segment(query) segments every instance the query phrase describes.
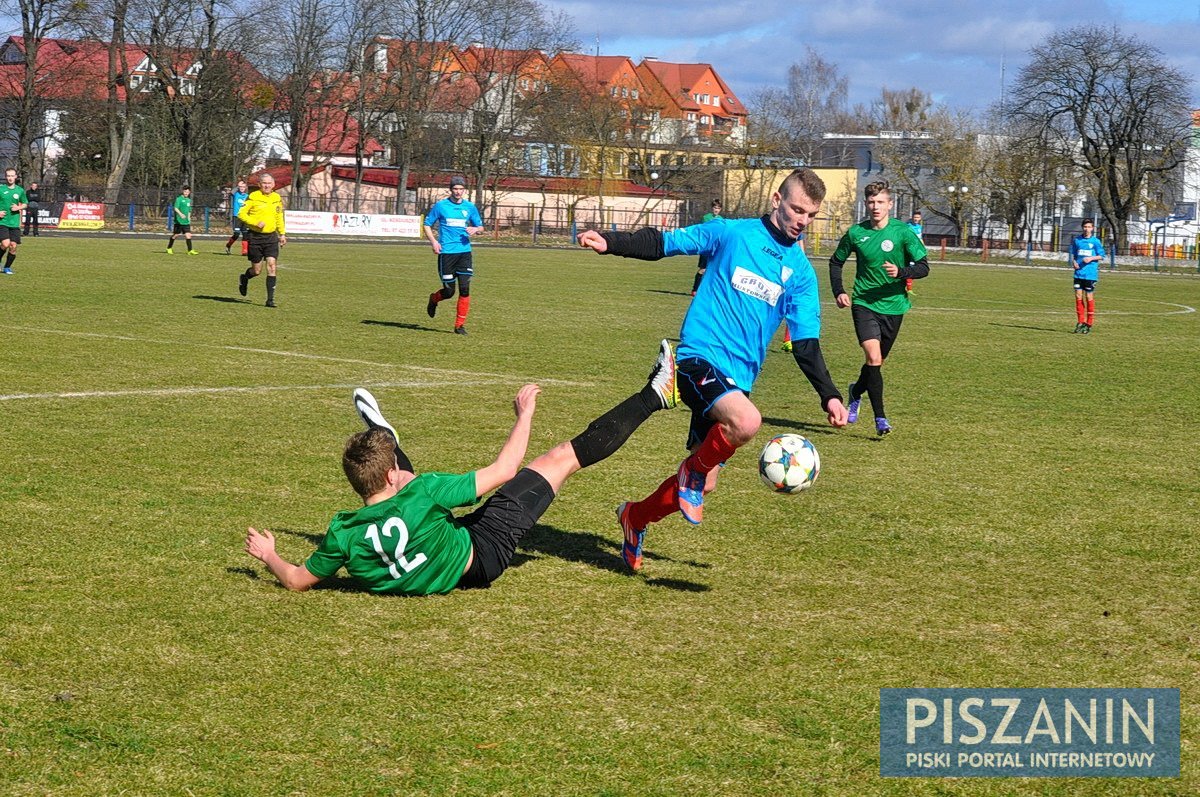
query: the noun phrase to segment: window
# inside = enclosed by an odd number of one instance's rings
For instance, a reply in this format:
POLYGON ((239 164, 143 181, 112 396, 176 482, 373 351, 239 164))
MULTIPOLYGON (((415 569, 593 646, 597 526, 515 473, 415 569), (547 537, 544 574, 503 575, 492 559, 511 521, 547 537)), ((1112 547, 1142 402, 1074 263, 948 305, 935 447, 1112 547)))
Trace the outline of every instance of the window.
POLYGON ((700 118, 700 122, 705 125, 710 124, 710 117, 707 115, 702 115, 700 118))
POLYGON ((691 122, 697 121, 696 120, 696 114, 693 112, 688 112, 687 115, 687 120, 691 122))
POLYGON ((610 94, 614 98, 618 96, 618 89, 616 86, 612 86, 610 90, 610 94))
POLYGON ((621 90, 621 96, 624 98, 628 98, 628 88, 626 87, 622 87, 621 90))
POLYGON ((522 90, 527 90, 529 87, 529 82, 527 78, 523 78, 519 80, 519 85, 522 90))
POLYGON ((639 98, 639 93, 638 89, 635 88, 631 90, 631 97, 635 100, 639 98))
POLYGON ((702 94, 701 97, 700 102, 703 104, 709 104, 709 95, 707 94, 702 94))

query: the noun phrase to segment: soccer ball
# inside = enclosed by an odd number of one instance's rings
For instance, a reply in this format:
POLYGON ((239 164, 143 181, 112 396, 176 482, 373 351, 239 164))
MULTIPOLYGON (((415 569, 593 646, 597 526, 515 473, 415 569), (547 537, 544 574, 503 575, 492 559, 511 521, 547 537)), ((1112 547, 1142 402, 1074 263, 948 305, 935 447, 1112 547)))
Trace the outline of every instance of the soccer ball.
POLYGON ((783 434, 772 438, 763 448, 759 461, 759 473, 763 481, 773 490, 780 493, 794 494, 808 489, 816 479, 820 470, 820 457, 814 445, 805 437, 793 434, 783 434))

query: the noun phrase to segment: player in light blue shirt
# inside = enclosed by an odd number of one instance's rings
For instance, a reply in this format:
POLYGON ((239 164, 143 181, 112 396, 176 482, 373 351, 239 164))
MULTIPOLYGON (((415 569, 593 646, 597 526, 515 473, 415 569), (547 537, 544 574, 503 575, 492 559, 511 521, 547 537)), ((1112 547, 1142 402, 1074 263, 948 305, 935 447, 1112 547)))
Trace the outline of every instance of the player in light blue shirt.
POLYGON ((719 220, 666 233, 648 227, 633 233, 603 233, 588 231, 579 235, 579 244, 599 253, 654 260, 673 255, 706 255, 708 268, 682 324, 676 376, 680 397, 693 410, 687 444, 691 452, 676 472, 643 501, 622 503, 616 512, 625 537, 622 556, 632 569, 639 570, 646 527, 679 510, 693 525, 702 521, 703 494, 715 488, 717 467, 755 437, 763 418, 748 396, 764 361, 769 342, 782 321, 786 321, 793 338, 793 357, 819 396, 831 426, 845 426, 847 410, 825 364, 819 345, 820 309, 816 275, 797 239, 819 211, 826 187, 811 169, 796 169, 772 196, 770 212, 759 219, 719 220))
POLYGON ((470 236, 483 230, 483 223, 477 207, 465 198, 467 189, 464 178, 455 176, 450 181, 451 196, 434 204, 425 218, 426 233, 438 258, 438 272, 443 288, 430 294, 427 305, 427 315, 435 318, 438 302, 454 297, 456 279, 460 289, 454 330, 456 334, 467 335, 465 323, 470 303, 470 281, 473 274, 473 267, 470 236))
POLYGON ((1070 249, 1070 261, 1074 268, 1073 281, 1076 299, 1077 323, 1074 333, 1089 334, 1094 323, 1095 311, 1095 286, 1099 276, 1098 263, 1107 255, 1101 242, 1094 234, 1094 222, 1089 219, 1084 221, 1082 235, 1073 238, 1070 249))
MULTIPOLYGON (((227 255, 231 255, 231 248, 233 244, 243 233, 243 222, 238 218, 238 214, 248 197, 248 185, 245 180, 239 180, 236 186, 236 190, 230 194, 230 205, 232 225, 232 233, 225 246, 227 255)), ((243 249, 243 255, 246 255, 246 245, 244 240, 243 249)))

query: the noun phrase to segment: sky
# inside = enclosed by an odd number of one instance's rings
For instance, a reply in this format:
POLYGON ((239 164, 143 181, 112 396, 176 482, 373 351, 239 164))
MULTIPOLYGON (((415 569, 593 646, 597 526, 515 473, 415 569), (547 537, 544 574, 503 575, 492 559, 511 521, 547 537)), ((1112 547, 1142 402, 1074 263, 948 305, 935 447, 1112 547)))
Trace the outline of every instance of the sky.
POLYGON ((1167 62, 1192 78, 1193 105, 1200 107, 1200 0, 1101 0, 1085 3, 1063 0, 1020 2, 1016 0, 771 0, 733 0, 708 4, 675 0, 543 0, 548 7, 564 10, 574 21, 582 52, 630 56, 636 63, 648 55, 667 61, 711 63, 744 103, 760 88, 784 85, 787 67, 803 60, 807 44, 849 78, 850 103, 869 104, 882 90, 916 87, 931 93, 935 101, 957 109, 982 110, 1000 99, 1002 83, 1011 86, 1031 48, 1056 32, 1082 24, 1112 25, 1159 48, 1167 62))

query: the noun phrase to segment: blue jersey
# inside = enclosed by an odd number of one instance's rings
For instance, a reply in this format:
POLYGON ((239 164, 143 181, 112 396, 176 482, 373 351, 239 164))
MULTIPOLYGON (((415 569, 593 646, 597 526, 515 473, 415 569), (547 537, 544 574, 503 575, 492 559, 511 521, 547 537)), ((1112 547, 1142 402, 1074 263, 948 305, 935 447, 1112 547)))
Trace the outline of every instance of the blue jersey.
POLYGON ((240 192, 234 191, 231 195, 231 216, 236 220, 237 215, 243 205, 248 197, 248 192, 240 192))
POLYGON ((469 226, 482 227, 482 221, 478 210, 472 202, 466 200, 456 203, 449 197, 435 203, 425 218, 424 224, 428 227, 438 224, 438 239, 444 253, 449 254, 471 252, 470 237, 465 229, 469 226))
POLYGON ((820 338, 820 309, 818 287, 814 270, 799 243, 788 241, 762 219, 727 220, 718 218, 703 224, 662 233, 665 255, 702 254, 708 258, 707 271, 683 321, 678 358, 699 357, 711 363, 735 381, 737 387, 749 393, 762 366, 769 344, 782 321, 786 321, 793 340, 820 338))
POLYGON ((1094 236, 1089 237, 1077 236, 1072 241, 1070 252, 1071 263, 1075 270, 1074 278, 1096 281, 1099 275, 1099 261, 1082 264, 1081 259, 1096 256, 1105 257, 1106 253, 1100 240, 1094 236))

